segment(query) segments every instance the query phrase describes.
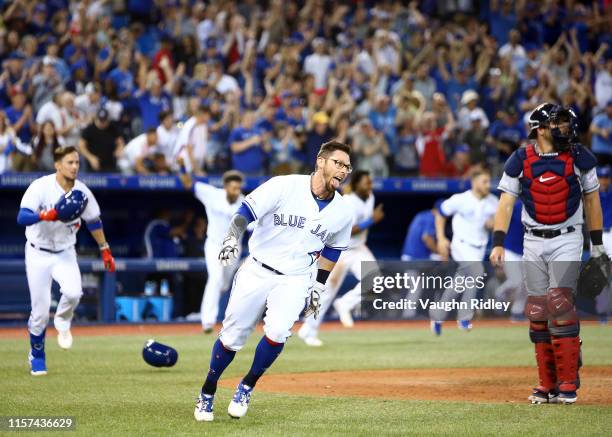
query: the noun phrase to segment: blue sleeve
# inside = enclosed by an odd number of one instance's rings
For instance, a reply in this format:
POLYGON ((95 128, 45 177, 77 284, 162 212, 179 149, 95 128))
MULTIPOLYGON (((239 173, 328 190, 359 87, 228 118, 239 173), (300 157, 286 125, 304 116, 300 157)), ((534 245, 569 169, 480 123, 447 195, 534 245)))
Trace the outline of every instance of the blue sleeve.
POLYGON ((87 223, 87 227, 90 232, 92 232, 98 229, 102 229, 103 225, 102 226, 102 221, 99 219, 96 220, 91 222, 89 222, 87 223))
POLYGON ((449 216, 444 213, 441 208, 442 203, 447 199, 440 199, 436 201, 434 205, 436 209, 439 213, 441 215, 444 217, 448 218, 449 216))
POLYGON ((422 234, 423 235, 429 235, 434 238, 436 237, 435 222, 435 216, 434 218, 432 214, 431 220, 428 216, 425 220, 424 227, 422 234))
POLYGON ((333 248, 332 248, 325 246, 321 253, 321 256, 331 261, 336 262, 337 262, 340 256, 341 252, 341 250, 333 248))
POLYGON ((367 219, 358 224, 357 225, 361 231, 362 231, 368 228, 374 224, 373 219, 371 217, 367 219))
POLYGON ((233 129, 230 134, 228 139, 228 143, 231 147, 231 143, 239 141, 239 136, 240 132, 237 127, 236 129, 233 129))
POLYGON ((17 220, 17 224, 24 226, 28 226, 36 223, 40 221, 39 215, 31 210, 27 208, 21 208, 18 213, 17 220))
POLYGON ((245 202, 243 201, 237 212, 237 214, 239 214, 246 218, 248 223, 255 221, 255 216, 249 205, 245 202))

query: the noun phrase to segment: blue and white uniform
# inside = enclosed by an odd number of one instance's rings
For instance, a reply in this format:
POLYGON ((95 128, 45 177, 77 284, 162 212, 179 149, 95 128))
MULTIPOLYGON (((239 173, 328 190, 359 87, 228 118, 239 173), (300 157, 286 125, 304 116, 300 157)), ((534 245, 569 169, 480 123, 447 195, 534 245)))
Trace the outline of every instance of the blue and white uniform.
MULTIPOLYGON (((232 216, 237 212, 245 196, 240 195, 236 201, 232 203, 228 202, 226 190, 201 182, 194 182, 193 191, 196 198, 205 206, 208 220, 206 239, 204 248, 208 277, 201 305, 201 320, 203 329, 209 329, 213 327, 217 320, 220 295, 223 291, 227 290, 238 267, 238 263, 225 267, 220 264, 218 256, 222 246, 222 242, 231 221, 232 216)), ((242 242, 238 241, 238 259, 240 259, 240 253, 242 246, 242 242)))
MULTIPOLYGON (((40 221, 26 227, 25 263, 32 308, 28 324, 30 334, 41 335, 45 330, 48 322, 51 302, 51 284, 54 279, 60 286, 61 297, 56 310, 54 320, 55 328, 59 331, 69 331, 74 312, 82 296, 81 277, 75 249, 76 236, 81 224, 81 219, 88 223, 99 222, 100 208, 93 194, 85 184, 76 179, 73 189, 82 191, 88 198, 87 206, 80 217, 70 222, 52 221, 40 221)), ((34 180, 23 195, 20 207, 36 213, 53 208, 60 197, 66 193, 57 181, 55 173, 34 180)))
POLYGON ((317 259, 326 248, 344 250, 348 247, 351 233, 352 217, 346 200, 337 192, 329 202, 317 202, 311 191, 311 175, 290 175, 274 177, 246 196, 244 202, 255 221, 255 227, 249 242, 250 255, 236 273, 227 310, 219 338, 225 348, 235 351, 240 350, 264 312, 264 332, 270 341, 283 344, 291 334, 290 330, 302 311, 316 277, 317 259))
MULTIPOLYGON (((453 260, 459 262, 455 276, 476 277, 482 275, 484 271, 483 261, 489 237, 489 231, 486 227, 486 222, 494 217, 499 199, 491 194, 479 199, 471 189, 454 195, 440 203, 438 210, 445 217, 452 217, 452 226, 453 236, 451 241, 450 254, 453 260)), ((467 287, 460 296, 453 288, 445 290, 440 300, 442 302, 449 302, 456 298, 468 303, 476 296, 476 287, 467 287)), ((457 315, 458 320, 467 321, 473 319, 473 311, 468 304, 468 309, 459 309, 457 315)), ((431 320, 442 321, 446 318, 446 312, 439 310, 431 310, 430 314, 431 320)))

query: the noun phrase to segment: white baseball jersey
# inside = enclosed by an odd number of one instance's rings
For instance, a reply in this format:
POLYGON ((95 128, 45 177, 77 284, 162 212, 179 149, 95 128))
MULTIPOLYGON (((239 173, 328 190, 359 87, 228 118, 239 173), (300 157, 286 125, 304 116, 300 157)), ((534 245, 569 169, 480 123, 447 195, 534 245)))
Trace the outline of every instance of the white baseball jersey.
POLYGON ((229 203, 225 189, 216 187, 202 182, 195 182, 193 189, 195 197, 205 206, 208 219, 207 234, 207 242, 221 245, 223 240, 227 233, 227 229, 229 228, 232 216, 237 212, 244 198, 241 194, 235 203, 229 203))
MULTIPOLYGON (((39 247, 55 251, 60 251, 74 246, 76 242, 76 234, 80 228, 81 218, 87 222, 95 221, 100 215, 100 208, 93 194, 83 182, 76 180, 73 189, 79 190, 86 194, 88 201, 87 205, 80 218, 66 223, 59 221, 42 221, 26 227, 25 233, 27 241, 39 247)), ((34 180, 25 192, 19 208, 25 208, 37 212, 53 208, 61 196, 66 193, 57 181, 55 173, 34 180)))
POLYGON ((195 116, 188 119, 184 124, 178 134, 174 147, 174 155, 176 158, 181 157, 184 159, 185 165, 188 171, 191 171, 191 163, 188 157, 186 146, 190 144, 192 145, 194 158, 200 167, 203 164, 206 151, 206 147, 208 140, 208 127, 204 124, 198 125, 196 117, 195 116))
POLYGON ((156 150, 156 146, 147 144, 147 134, 144 133, 137 136, 127 143, 127 144, 123 150, 123 154, 118 164, 121 169, 125 171, 134 171, 136 162, 140 157, 145 157, 152 153, 156 150))
POLYGON ((158 144, 159 151, 164 154, 166 159, 167 163, 172 163, 173 159, 174 147, 179 133, 179 129, 173 124, 170 130, 166 129, 163 125, 158 126, 156 132, 157 132, 158 144))
POLYGON ((483 247, 487 244, 489 236, 489 232, 485 227, 485 222, 494 216, 497 208, 498 198, 491 194, 481 199, 477 198, 471 189, 462 193, 458 193, 443 201, 440 205, 440 212, 447 217, 452 215, 453 244, 459 242, 478 247, 483 247))
MULTIPOLYGON (((364 201, 356 193, 350 193, 344 197, 351 206, 353 214, 353 225, 358 224, 372 217, 375 201, 373 193, 364 201)), ((363 231, 351 236, 349 244, 349 248, 352 249, 366 244, 368 233, 368 229, 363 230, 363 231)))
POLYGON ((311 175, 290 175, 274 177, 246 196, 244 203, 248 206, 256 220, 255 229, 249 241, 250 254, 259 261, 264 263, 287 275, 297 275, 311 273, 316 269, 316 260, 325 246, 341 250, 348 249, 352 224, 352 216, 345 199, 337 191, 329 203, 321 210, 311 191, 311 175))

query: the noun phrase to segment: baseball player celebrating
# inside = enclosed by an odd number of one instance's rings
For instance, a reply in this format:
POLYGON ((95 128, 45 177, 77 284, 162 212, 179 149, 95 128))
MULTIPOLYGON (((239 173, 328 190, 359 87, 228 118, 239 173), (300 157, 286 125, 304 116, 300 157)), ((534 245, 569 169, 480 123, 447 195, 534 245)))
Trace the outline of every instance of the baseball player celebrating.
POLYGON ((18 223, 26 227, 25 263, 32 307, 28 325, 31 349, 29 355, 32 376, 47 374, 44 345, 51 301, 51 285, 53 279, 60 284, 61 297, 54 318, 54 325, 58 332, 58 343, 61 348, 68 349, 72 346, 72 336, 70 332, 71 321, 82 294, 81 279, 74 246, 82 218, 99 246, 105 268, 112 273, 115 269, 115 263, 103 231, 98 203, 89 189, 80 181, 76 179, 79 168, 79 155, 75 147, 57 148, 54 154, 56 173, 39 178, 33 181, 23 195, 17 219, 18 223))
MULTIPOLYGON (((224 266, 219 263, 218 256, 222 246, 222 237, 229 226, 233 215, 237 212, 244 198, 242 192, 243 178, 242 174, 236 171, 228 171, 223 176, 223 188, 218 188, 199 181, 193 182, 191 175, 187 173, 183 163, 179 161, 181 168, 180 178, 183 185, 186 189, 192 191, 196 198, 205 206, 208 219, 207 233, 204 248, 208 277, 201 305, 201 319, 203 331, 210 334, 217 320, 219 305, 219 300, 222 292, 228 289, 230 282, 236 271, 238 263, 232 265, 224 266)), ((241 240, 237 240, 238 254, 236 258, 240 259, 240 253, 242 245, 241 240)))
POLYGON ((342 323, 346 327, 353 327, 353 322, 351 310, 361 302, 361 261, 375 261, 373 254, 366 245, 367 236, 369 227, 381 221, 385 217, 381 204, 374 208, 375 199, 372 190, 372 180, 368 171, 358 170, 351 177, 351 193, 344 196, 351 208, 353 215, 353 224, 351 232, 351 238, 348 250, 342 253, 337 265, 329 279, 329 289, 322 295, 320 317, 315 318, 313 314, 306 318, 302 327, 298 332, 298 336, 309 346, 318 347, 324 344, 318 337, 319 326, 349 271, 359 280, 355 287, 333 303, 342 323))
POLYGON ((536 108, 529 117, 530 131, 529 138, 536 139, 535 144, 530 144, 515 151, 506 162, 499 189, 503 191, 495 218, 493 248, 490 259, 493 264, 502 265, 505 259, 504 242, 516 197, 520 197, 523 203, 522 222, 525 227, 524 252, 526 286, 528 295, 525 313, 530 322, 530 337, 534 345, 540 383, 528 398, 533 403, 574 403, 577 399, 576 391, 579 387, 580 345, 578 320, 574 303, 583 245, 582 227, 584 210, 592 244, 591 257, 601 257, 605 253, 602 240, 602 211, 598 193, 599 185, 596 173, 596 159, 590 151, 576 142, 576 116, 571 109, 544 103, 536 108))
POLYGON ((336 191, 352 169, 349 156, 350 147, 337 141, 331 141, 322 145, 316 159, 316 171, 310 175, 293 175, 274 177, 248 195, 232 219, 227 235, 223 241, 219 259, 224 266, 234 261, 238 254, 238 243, 249 222, 255 221, 255 227, 249 242, 250 255, 236 273, 223 325, 218 339, 214 344, 208 373, 195 407, 194 415, 197 421, 212 421, 214 396, 220 376, 243 346, 264 312, 264 335, 257 346, 251 368, 239 384, 228 407, 228 414, 235 419, 246 415, 253 389, 258 380, 280 354, 294 324, 308 300, 307 314, 318 314, 320 294, 325 290, 325 283, 342 250, 347 248, 350 238, 352 219, 346 200, 336 191))
MULTIPOLYGON (((490 193, 491 177, 489 170, 484 168, 477 168, 471 175, 471 189, 454 195, 440 203, 435 217, 436 237, 438 244, 438 253, 443 261, 449 260, 449 256, 459 264, 455 276, 476 277, 481 275, 485 272, 482 263, 489 237, 489 232, 493 226, 493 218, 499 199, 490 193), (446 219, 452 216, 452 243, 446 237, 445 233, 446 219)), ((472 328, 473 309, 458 309, 457 320, 459 328, 468 331, 472 328)), ((432 330, 436 335, 440 335, 445 314, 442 310, 430 311, 432 330)), ((461 296, 462 302, 468 302, 475 297, 476 287, 466 287, 461 296)), ((441 298, 441 302, 448 302, 457 297, 457 292, 453 289, 446 289, 441 298)))

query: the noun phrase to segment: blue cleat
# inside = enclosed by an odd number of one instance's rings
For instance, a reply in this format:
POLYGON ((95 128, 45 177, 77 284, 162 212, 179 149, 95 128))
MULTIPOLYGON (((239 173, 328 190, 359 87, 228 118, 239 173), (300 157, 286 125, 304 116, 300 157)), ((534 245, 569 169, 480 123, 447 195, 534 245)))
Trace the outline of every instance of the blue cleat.
POLYGON ((442 332, 442 322, 440 321, 431 321, 430 324, 431 331, 437 336, 440 336, 442 332))
POLYGON ((214 419, 213 409, 214 395, 208 395, 201 392, 198 398, 197 398, 194 412, 194 416, 197 421, 213 421, 214 419))
POLYGON ((561 391, 558 396, 557 398, 557 402, 563 404, 572 404, 576 402, 577 400, 577 396, 576 391, 561 391))
POLYGON ((45 353, 43 349, 43 351, 31 349, 28 357, 31 370, 31 375, 36 376, 46 375, 47 371, 45 357, 45 353))
POLYGON ((228 415, 233 418, 238 419, 245 416, 247 412, 249 405, 253 388, 246 385, 244 385, 241 381, 238 385, 234 394, 233 398, 228 407, 228 415))
POLYGON ((468 332, 471 331, 472 327, 470 320, 459 320, 457 323, 459 328, 464 331, 468 332))

